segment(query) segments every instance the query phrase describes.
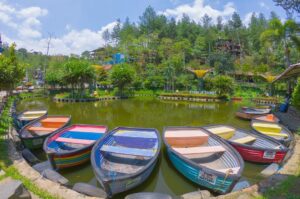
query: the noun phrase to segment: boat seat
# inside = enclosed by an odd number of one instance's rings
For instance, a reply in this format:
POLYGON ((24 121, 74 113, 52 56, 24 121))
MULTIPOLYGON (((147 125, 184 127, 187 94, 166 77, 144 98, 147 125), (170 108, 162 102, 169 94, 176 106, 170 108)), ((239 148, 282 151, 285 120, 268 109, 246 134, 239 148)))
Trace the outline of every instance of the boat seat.
POLYGON ((245 136, 247 137, 239 138, 231 141, 238 143, 243 144, 244 144, 255 141, 257 139, 255 137, 251 136, 245 136))
POLYGON ((225 139, 229 139, 230 138, 234 135, 235 131, 235 130, 236 129, 232 128, 226 126, 223 126, 219 127, 211 127, 206 129, 208 130, 214 134, 215 134, 225 139))
POLYGON ((226 149, 222 146, 206 146, 202 147, 197 147, 181 148, 173 148, 175 151, 183 155, 201 154, 210 153, 222 153, 226 151, 226 149))
POLYGON ((208 139, 209 136, 205 133, 200 130, 173 130, 175 131, 169 130, 171 131, 166 131, 165 136, 166 139, 169 145, 179 147, 195 147, 207 143, 208 139))
POLYGON ((155 155, 156 151, 157 150, 150 149, 152 150, 148 149, 130 148, 129 148, 118 146, 103 145, 100 150, 106 152, 121 154, 128 155, 140 156, 153 157, 155 155))
POLYGON ((140 138, 146 138, 157 139, 157 135, 156 135, 155 131, 143 131, 127 130, 118 130, 113 136, 121 137, 125 137, 140 138))
POLYGON ((85 127, 77 126, 68 130, 69 131, 82 132, 97 133, 104 133, 106 131, 106 127, 85 127))
POLYGON ((41 116, 23 116, 18 119, 22 120, 30 120, 39 118, 41 116))
POLYGON ((33 131, 40 131, 51 132, 57 130, 57 128, 53 128, 41 127, 30 127, 26 130, 33 131))
POLYGON ((42 120, 41 119, 41 124, 46 127, 52 128, 55 127, 59 127, 63 125, 64 124, 69 121, 69 118, 47 118, 42 120))
POLYGON ((283 137, 287 138, 289 136, 286 134, 282 133, 278 133, 266 131, 261 131, 261 133, 262 133, 269 136, 274 136, 283 137))
POLYGON ((223 173, 236 174, 239 172, 240 168, 241 167, 235 167, 233 168, 219 169, 216 170, 223 173))
POLYGON ((60 137, 54 140, 57 142, 67 143, 76 144, 89 145, 94 143, 96 141, 94 140, 88 140, 80 139, 68 138, 60 137))
POLYGON ((280 126, 277 124, 262 123, 256 122, 257 123, 253 123, 253 127, 258 130, 263 131, 271 131, 275 133, 280 133, 281 129, 282 130, 281 126, 280 126))
POLYGON ((22 114, 24 115, 31 115, 40 114, 43 115, 41 114, 46 114, 46 111, 27 111, 22 114))
POLYGON ((41 121, 41 122, 50 123, 63 123, 68 122, 69 118, 47 118, 42 120, 41 121))

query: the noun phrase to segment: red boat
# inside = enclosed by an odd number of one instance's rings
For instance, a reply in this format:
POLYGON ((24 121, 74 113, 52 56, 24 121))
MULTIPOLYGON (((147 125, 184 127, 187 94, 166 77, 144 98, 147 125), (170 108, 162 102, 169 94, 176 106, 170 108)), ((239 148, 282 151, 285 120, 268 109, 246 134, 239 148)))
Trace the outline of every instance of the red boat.
POLYGON ((207 130, 227 140, 240 154, 244 160, 252 162, 261 163, 281 163, 284 159, 289 149, 282 144, 276 140, 267 136, 256 133, 252 131, 248 131, 235 128, 231 126, 223 125, 212 125, 214 126, 209 126, 203 127, 207 130))

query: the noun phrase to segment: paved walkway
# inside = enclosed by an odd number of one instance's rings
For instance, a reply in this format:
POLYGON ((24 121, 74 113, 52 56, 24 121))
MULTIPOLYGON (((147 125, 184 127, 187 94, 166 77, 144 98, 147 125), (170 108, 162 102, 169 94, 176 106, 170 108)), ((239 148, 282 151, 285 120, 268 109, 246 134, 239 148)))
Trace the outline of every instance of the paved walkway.
POLYGON ((300 111, 293 107, 290 107, 287 113, 277 112, 275 114, 280 120, 282 124, 283 124, 288 127, 291 131, 296 132, 300 129, 300 111))

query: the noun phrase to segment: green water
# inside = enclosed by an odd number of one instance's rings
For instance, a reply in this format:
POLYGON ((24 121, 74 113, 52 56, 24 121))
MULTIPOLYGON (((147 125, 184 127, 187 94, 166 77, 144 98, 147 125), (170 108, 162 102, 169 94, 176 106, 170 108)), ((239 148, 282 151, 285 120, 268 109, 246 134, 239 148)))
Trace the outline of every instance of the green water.
MULTIPOLYGON (((237 127, 250 129, 249 122, 237 119, 234 114, 242 104, 229 102, 215 103, 194 103, 172 102, 165 102, 152 98, 137 98, 125 100, 93 102, 85 103, 60 103, 54 102, 50 99, 30 99, 21 101, 17 107, 19 111, 26 109, 47 108, 50 115, 72 115, 72 123, 107 125, 110 130, 119 126, 142 127, 157 128, 161 133, 164 126, 197 126, 213 124, 226 124, 233 125, 237 127)), ((123 198, 126 194, 136 192, 146 191, 167 193, 173 196, 178 196, 185 193, 198 190, 198 186, 192 183, 175 170, 167 158, 164 147, 158 164, 150 178, 144 183, 138 187, 126 193, 120 194, 114 198, 123 198)), ((97 185, 90 163, 82 166, 69 169, 59 172, 73 183, 80 182, 86 182, 97 185)), ((256 182, 262 178, 259 175, 260 171, 265 168, 265 165, 259 165, 246 163, 243 175, 246 179, 252 183, 256 182)), ((40 158, 45 158, 43 152, 38 153, 40 158)))

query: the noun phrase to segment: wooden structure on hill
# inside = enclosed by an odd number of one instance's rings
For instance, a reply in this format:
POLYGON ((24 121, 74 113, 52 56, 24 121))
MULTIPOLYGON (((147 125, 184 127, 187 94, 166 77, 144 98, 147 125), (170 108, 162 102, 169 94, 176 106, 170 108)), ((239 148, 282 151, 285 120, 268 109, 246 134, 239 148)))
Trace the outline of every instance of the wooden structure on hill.
POLYGON ((241 52, 241 47, 240 45, 235 43, 233 40, 229 39, 218 39, 216 42, 216 46, 215 46, 217 51, 220 51, 229 53, 236 56, 240 56, 241 52))

